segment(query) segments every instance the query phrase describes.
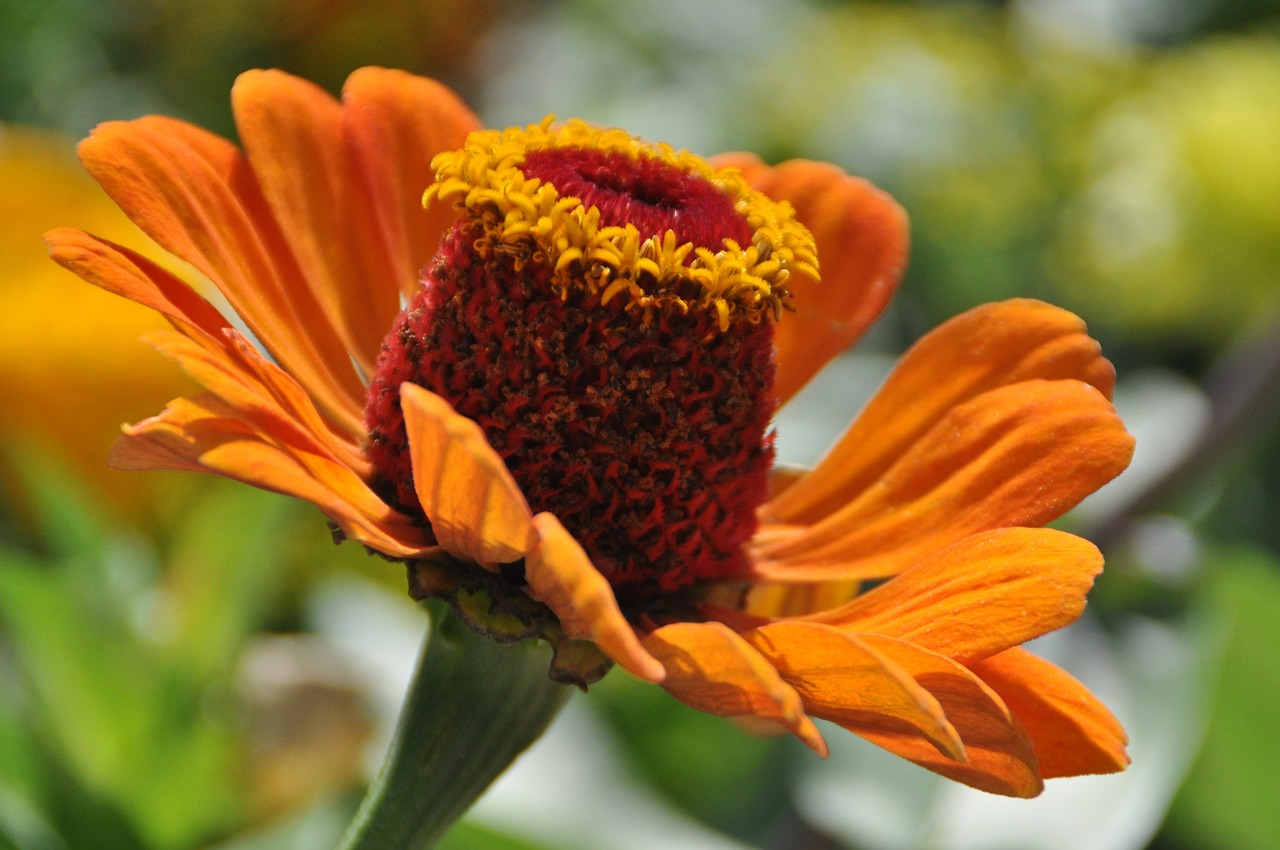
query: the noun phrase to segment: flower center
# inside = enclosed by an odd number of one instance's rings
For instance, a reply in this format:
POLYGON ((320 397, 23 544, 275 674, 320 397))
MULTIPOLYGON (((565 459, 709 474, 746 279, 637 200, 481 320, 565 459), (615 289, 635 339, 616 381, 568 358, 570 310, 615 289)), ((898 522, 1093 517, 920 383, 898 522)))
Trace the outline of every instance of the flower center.
POLYGON ((729 197, 704 180, 651 157, 635 157, 621 151, 604 151, 567 147, 532 151, 526 155, 522 168, 525 174, 555 186, 560 196, 578 197, 584 206, 599 208, 601 223, 608 226, 634 225, 642 237, 662 237, 668 229, 674 232, 676 241, 714 250, 719 249, 726 238, 748 245, 752 229, 736 211, 729 197))
POLYGON ((751 193, 734 173, 722 178, 701 160, 575 123, 555 132, 542 125, 502 134, 482 133, 479 142, 435 160, 439 176, 426 198, 454 199, 464 211, 425 270, 423 286, 386 338, 366 404, 369 456, 385 482, 388 496, 405 512, 418 513, 398 388, 406 380, 431 389, 480 426, 536 511, 553 511, 626 602, 666 594, 697 581, 740 576, 746 564, 743 546, 754 532, 772 458, 773 317, 785 303, 788 268, 814 263, 811 239, 785 209, 751 193))

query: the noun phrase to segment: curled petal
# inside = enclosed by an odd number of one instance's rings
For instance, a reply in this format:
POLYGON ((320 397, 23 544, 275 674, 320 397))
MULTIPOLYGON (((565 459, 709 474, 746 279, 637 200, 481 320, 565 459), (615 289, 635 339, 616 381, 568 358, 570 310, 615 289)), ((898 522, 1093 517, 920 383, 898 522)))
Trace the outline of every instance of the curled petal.
POLYGON ((881 725, 888 729, 914 728, 943 754, 960 762, 965 759, 963 744, 935 698, 894 662, 869 647, 856 636, 816 623, 782 621, 762 627, 743 635, 799 693, 809 714, 816 717, 869 730, 881 725))
POLYGON ((323 423, 308 399, 287 376, 265 360, 234 331, 226 331, 227 345, 235 354, 230 356, 226 349, 205 346, 180 333, 159 331, 147 335, 142 339, 161 353, 179 363, 185 371, 222 400, 236 415, 272 441, 296 447, 308 453, 326 456, 351 468, 356 473, 366 471, 367 466, 354 447, 336 440, 323 423), (286 406, 271 391, 276 389, 286 393, 290 389, 299 390, 286 406), (235 356, 256 362, 260 369, 257 373, 245 370, 235 356), (277 387, 261 382, 260 376, 277 378, 277 387))
POLYGON ((1094 387, 1108 400, 1114 386, 1114 371, 1078 316, 1035 300, 1019 299, 980 306, 935 328, 906 353, 869 405, 809 476, 785 489, 763 509, 766 516, 777 521, 815 523, 867 490, 952 410, 996 388, 1036 380, 1081 381, 1094 387))
POLYGON ((1064 532, 1050 529, 1008 528, 974 535, 949 546, 914 567, 858 597, 842 607, 816 616, 815 620, 857 633, 876 633, 917 644, 925 649, 966 662, 990 656, 1073 622, 1084 611, 1086 595, 1104 562, 1094 544, 1064 532))
POLYGON ((798 581, 892 575, 941 546, 980 531, 1009 526, 1039 527, 1054 520, 1124 469, 1132 456, 1133 441, 1109 402, 1092 386, 1073 380, 1039 380, 998 387, 950 411, 902 454, 874 485, 818 523, 755 548, 759 578, 798 581))
POLYGON ((555 613, 566 635, 574 639, 591 641, 613 660, 638 677, 656 683, 661 682, 664 676, 663 666, 645 650, 633 629, 623 616, 609 583, 592 564, 583 549, 553 514, 543 512, 533 517, 533 524, 538 537, 538 545, 526 556, 525 577, 532 597, 542 602, 555 613))
POLYGON ((941 775, 990 793, 1016 797, 1034 797, 1044 789, 1035 751, 1028 735, 997 694, 972 672, 956 662, 908 643, 877 635, 859 635, 866 645, 899 666, 935 697, 963 742, 966 760, 960 763, 944 755, 914 729, 905 725, 898 729, 885 729, 885 724, 869 725, 842 723, 844 727, 885 749, 941 775))
POLYGON ((221 313, 183 281, 147 258, 127 248, 72 228, 57 228, 46 233, 43 238, 54 261, 88 282, 157 311, 182 331, 197 330, 212 338, 217 338, 230 323, 221 313))
POLYGON ((364 478, 368 468, 358 445, 325 421, 306 392, 293 378, 263 356, 232 329, 220 312, 174 275, 144 257, 128 249, 73 229, 61 228, 44 235, 53 259, 89 282, 155 310, 165 316, 183 335, 157 333, 148 338, 161 352, 177 360, 190 374, 229 403, 244 402, 244 416, 258 417, 260 428, 287 435, 286 440, 340 460, 364 478))
POLYGON ((478 119, 454 93, 440 83, 401 71, 367 66, 350 74, 343 88, 343 116, 346 135, 373 198, 378 232, 386 243, 401 294, 409 297, 416 291, 422 267, 435 254, 441 234, 458 216, 452 205, 438 204, 422 210, 423 191, 435 180, 430 161, 437 153, 461 147, 468 133, 479 128, 478 119))
POLYGON ((892 198, 861 178, 850 176, 832 164, 795 159, 770 168, 751 154, 736 153, 716 157, 715 165, 739 167, 750 184, 773 199, 790 202, 798 219, 815 236, 820 266, 820 281, 807 274, 793 274, 787 284, 794 294, 795 313, 785 315, 776 327, 778 373, 774 389, 780 404, 789 399, 833 357, 857 341, 889 303, 906 264, 908 241, 907 215, 892 198))
POLYGON ((531 551, 536 541, 531 512, 525 498, 498 454, 488 445, 478 424, 456 413, 444 399, 416 385, 407 382, 401 386, 401 401, 407 430, 415 490, 423 510, 440 545, 453 556, 489 567, 519 560, 531 551))
POLYGON ((342 109, 339 102, 314 84, 277 70, 254 70, 241 73, 232 89, 232 103, 239 134, 262 193, 314 297, 365 374, 371 374, 382 338, 399 310, 399 290, 383 238, 378 233, 370 194, 344 137, 342 109))
POLYGON ((1121 724, 1081 683, 1056 666, 1020 648, 1014 648, 971 665, 971 669, 995 691, 1024 725, 1033 742, 1044 778, 1113 773, 1123 770, 1130 762, 1126 749, 1128 738, 1121 724))
POLYGON ((825 756, 826 745, 813 722, 806 716, 801 698, 762 655, 734 631, 719 622, 675 623, 658 628, 643 639, 644 646, 667 670, 662 686, 677 699, 695 709, 719 716, 757 718, 775 722, 789 730, 818 753, 825 756))
POLYGON ((413 557, 428 550, 430 543, 415 524, 380 501, 350 469, 328 459, 277 445, 261 437, 211 394, 193 399, 175 399, 163 413, 126 428, 124 436, 113 446, 109 459, 114 467, 125 470, 162 468, 213 473, 258 487, 309 501, 316 505, 350 537, 381 552, 398 557, 413 557))

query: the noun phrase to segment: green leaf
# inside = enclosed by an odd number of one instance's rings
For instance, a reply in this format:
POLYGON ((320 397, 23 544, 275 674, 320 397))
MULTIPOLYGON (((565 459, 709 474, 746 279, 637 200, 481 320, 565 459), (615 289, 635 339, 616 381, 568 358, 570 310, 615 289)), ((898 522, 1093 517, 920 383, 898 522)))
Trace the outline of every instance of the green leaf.
POLYGON ((232 783, 232 733, 207 715, 202 704, 204 683, 191 680, 179 665, 169 665, 129 629, 125 613, 98 605, 67 570, 0 555, 0 625, 12 638, 30 694, 29 718, 74 785, 125 813, 135 829, 156 846, 179 846, 226 822, 235 810, 236 792, 232 783))
POLYGON ((37 541, 46 552, 63 555, 96 551, 101 544, 106 520, 103 509, 85 494, 95 492, 66 462, 35 444, 0 444, 5 469, 13 472, 15 488, 22 497, 22 511, 37 541))
POLYGON ((444 838, 436 845, 437 850, 549 850, 543 846, 535 844, 522 839, 498 832, 486 827, 464 820, 446 834, 444 838))
POLYGON ((342 833, 355 810, 357 800, 344 798, 325 799, 301 812, 262 828, 248 831, 206 850, 313 850, 331 845, 342 833))
POLYGON ((1280 704, 1280 654, 1276 650, 1276 612, 1280 610, 1280 561, 1258 551, 1241 551, 1213 557, 1207 567, 1209 601, 1230 624, 1231 632, 1222 660, 1214 698, 1213 715, 1201 753, 1174 803, 1168 828, 1188 845, 1213 850, 1272 850, 1280 833, 1280 809, 1275 805, 1277 765, 1280 761, 1280 732, 1277 728, 1276 706, 1280 704))
MULTIPOLYGON (((227 676, 246 637, 262 626, 262 621, 279 598, 288 576, 283 564, 298 526, 304 525, 297 502, 228 482, 210 482, 216 485, 203 489, 175 531, 170 552, 166 553, 165 593, 172 612, 174 633, 165 650, 194 677, 212 679, 227 676)), ((323 534, 318 523, 306 525, 304 531, 323 534)))

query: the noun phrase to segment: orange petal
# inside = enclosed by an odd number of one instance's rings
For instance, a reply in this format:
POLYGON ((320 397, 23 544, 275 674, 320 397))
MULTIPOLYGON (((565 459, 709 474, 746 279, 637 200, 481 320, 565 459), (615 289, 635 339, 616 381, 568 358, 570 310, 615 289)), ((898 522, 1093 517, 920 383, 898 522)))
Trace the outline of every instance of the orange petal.
POLYGON ((378 500, 348 469, 335 464, 318 473, 314 466, 324 461, 313 457, 311 468, 287 449, 266 442, 240 419, 228 414, 216 398, 209 396, 192 399, 176 399, 160 414, 125 429, 125 434, 112 448, 109 460, 117 468, 127 470, 164 468, 214 473, 258 487, 313 502, 354 540, 395 557, 413 557, 430 547, 419 527, 378 500))
POLYGON ((899 666, 935 697, 963 742, 966 760, 960 763, 940 753, 932 743, 904 724, 901 729, 885 729, 883 723, 869 727, 851 723, 841 725, 889 751, 941 775, 987 792, 1016 797, 1034 797, 1044 789, 1034 748, 1028 735, 997 694, 964 666, 911 644, 876 635, 859 635, 865 644, 899 666))
MULTIPOLYGON (((53 259, 87 281, 160 312, 190 340, 190 346, 175 340, 158 345, 162 352, 174 357, 209 388, 215 374, 232 380, 253 398, 239 397, 247 404, 246 412, 265 404, 272 410, 271 416, 287 418, 282 427, 302 429, 329 452, 366 478, 368 470, 358 444, 333 430, 316 409, 312 400, 293 378, 263 356, 232 329, 222 314, 181 280, 148 259, 128 249, 69 228, 59 228, 44 235, 53 259)), ((153 342, 168 338, 163 334, 153 337, 153 342)), ((219 393, 229 403, 232 397, 219 393)))
POLYGON ((1002 697, 1009 708, 1025 726, 1033 742, 1044 778, 1113 773, 1123 770, 1131 762, 1125 749, 1128 738, 1122 726, 1090 691, 1060 668, 1020 648, 1014 648, 973 664, 970 668, 1002 697))
POLYGON ((634 630, 622 615, 610 584, 594 566, 582 548, 553 514, 543 512, 533 517, 533 524, 538 536, 538 544, 525 559, 525 576, 532 597, 544 603, 556 614, 564 631, 570 638, 591 641, 622 667, 640 678, 659 684, 664 676, 663 667, 642 646, 634 630))
POLYGON ((1104 561, 1094 544, 1064 532, 1050 529, 1007 528, 970 536, 937 552, 919 564, 835 610, 815 616, 816 620, 857 633, 876 633, 917 644, 931 651, 966 662, 990 656, 1073 622, 1085 609, 1085 597, 1104 561))
POLYGON ((356 70, 348 77, 343 90, 343 113, 346 135, 372 195, 379 231, 386 244, 400 292, 407 297, 417 291, 421 270, 435 253, 443 231, 457 218, 458 212, 451 204, 436 204, 423 211, 422 194, 435 178, 430 162, 437 153, 462 147, 467 134, 479 128, 479 120, 451 90, 435 81, 396 70, 368 67, 356 70))
POLYGON ((799 221, 810 229, 816 240, 821 280, 795 273, 786 283, 795 295, 795 314, 785 314, 777 324, 778 374, 774 389, 781 404, 790 398, 832 358, 858 340, 890 301, 906 263, 908 243, 907 215, 893 199, 861 178, 852 177, 829 163, 794 160, 769 168, 752 154, 727 154, 714 159, 716 165, 738 167, 753 186, 772 198, 792 203, 799 221))
POLYGON ((490 568, 522 559, 536 544, 536 536, 528 503, 498 454, 489 446, 478 424, 456 413, 444 399, 417 385, 406 383, 401 385, 401 401, 409 442, 415 490, 439 544, 453 556, 490 568))
POLYGON ((677 699, 695 709, 718 716, 759 718, 780 724, 821 755, 826 756, 827 748, 815 725, 805 714, 801 698, 768 661, 738 634, 722 624, 714 622, 696 623, 680 622, 658 628, 643 639, 643 646, 665 667, 666 675, 661 686, 677 699))
POLYGON ((834 580, 805 583, 753 582, 748 590, 745 603, 739 603, 744 611, 757 616, 769 618, 788 618, 812 614, 837 608, 855 597, 864 584, 857 580, 834 580))
POLYGON ((263 193, 291 251, 305 272, 303 277, 320 306, 365 374, 372 374, 380 343, 399 311, 400 291, 384 241, 378 231, 371 196, 345 139, 343 110, 335 99, 311 83, 277 70, 252 70, 239 75, 232 90, 233 109, 240 138, 263 193))
POLYGON ((187 261, 211 279, 270 352, 353 438, 360 438, 364 389, 339 334, 311 293, 241 153, 228 141, 181 121, 153 116, 132 121, 103 123, 77 149, 86 168, 129 217, 166 250, 187 261))
POLYGON ((142 338, 161 353, 179 363, 185 371, 218 397, 239 418, 268 440, 310 454, 319 455, 349 468, 357 477, 366 478, 372 470, 358 448, 337 438, 330 432, 304 392, 287 375, 265 359, 236 332, 224 331, 225 343, 220 347, 210 347, 176 332, 154 332, 142 338))
POLYGON ((88 282, 157 311, 181 328, 197 328, 214 339, 231 324, 221 313, 180 279, 150 260, 129 249, 72 228, 57 228, 46 233, 43 238, 54 261, 88 282))
MULTIPOLYGON (((1074 380, 1035 380, 993 389, 949 411, 885 470, 875 485, 805 531, 756 547, 757 571, 762 579, 807 580, 891 575, 942 546, 979 531, 1008 526, 1041 526, 1055 519, 1124 469, 1132 456, 1133 442, 1111 405, 1094 387, 1074 380)), ((803 482, 792 486, 783 496, 802 486, 803 482)))
POLYGON ((949 758, 964 761, 963 744, 935 698, 900 667, 855 636, 821 624, 783 621, 764 626, 743 635, 800 695, 809 715, 870 730, 882 726, 888 730, 901 729, 904 724, 918 731, 949 758))
POLYGON ((915 443, 923 438, 949 411, 995 388, 1036 379, 1075 379, 1095 386, 1109 400, 1114 382, 1114 370, 1077 316, 1038 301, 1020 299, 980 306, 935 328, 904 355, 890 377, 865 410, 808 477, 793 484, 765 506, 765 515, 780 522, 817 522, 870 487, 915 443))

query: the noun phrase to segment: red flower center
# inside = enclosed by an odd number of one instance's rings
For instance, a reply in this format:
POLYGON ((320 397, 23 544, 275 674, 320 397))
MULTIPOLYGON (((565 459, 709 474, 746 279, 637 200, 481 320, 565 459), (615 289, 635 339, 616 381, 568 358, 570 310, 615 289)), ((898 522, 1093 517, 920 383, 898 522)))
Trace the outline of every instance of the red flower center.
MULTIPOLYGON (((553 511, 626 601, 674 591, 695 581, 738 576, 746 565, 742 547, 757 528, 755 509, 764 499, 774 450, 768 426, 774 412, 773 322, 741 318, 722 331, 715 310, 698 307, 637 310, 623 297, 604 302, 598 289, 556 290, 552 264, 483 249, 486 221, 466 215, 450 230, 424 276, 423 286, 386 339, 366 407, 369 455, 401 510, 418 514, 397 387, 408 380, 445 397, 459 413, 477 422, 520 486, 534 511, 553 511)), ((553 184, 560 193, 599 208, 604 225, 634 224, 644 237, 674 230, 678 239, 715 250, 728 238, 747 245, 753 233, 728 196, 701 178, 648 158, 581 148, 552 148, 528 153, 522 169, 553 184)))
POLYGON ((643 237, 663 235, 670 228, 678 241, 716 250, 727 237, 744 246, 749 243, 752 231, 745 220, 737 214, 729 197, 702 179, 661 161, 646 157, 637 158, 623 151, 602 151, 579 148, 553 148, 528 152, 521 168, 525 174, 553 184, 561 196, 578 197, 586 207, 596 206, 600 211, 602 225, 622 226, 631 222, 643 237))

